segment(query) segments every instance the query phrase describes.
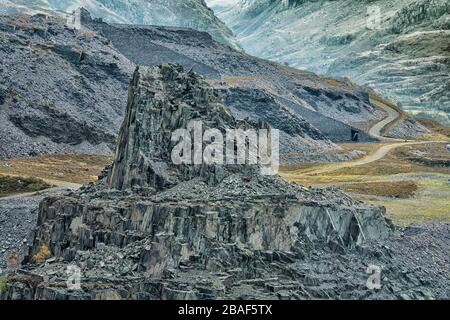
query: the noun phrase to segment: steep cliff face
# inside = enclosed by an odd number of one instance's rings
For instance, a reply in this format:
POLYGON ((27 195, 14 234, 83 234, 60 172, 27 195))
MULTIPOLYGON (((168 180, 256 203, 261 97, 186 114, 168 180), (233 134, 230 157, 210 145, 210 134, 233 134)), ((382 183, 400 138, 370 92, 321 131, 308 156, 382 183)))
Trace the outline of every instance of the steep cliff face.
MULTIPOLYGON (((220 97, 214 93, 212 88, 204 82, 192 71, 185 73, 182 66, 164 65, 155 72, 146 70, 141 73, 137 70, 134 75, 130 89, 126 115, 119 136, 115 159, 112 165, 111 172, 108 178, 108 185, 112 188, 123 190, 129 189, 134 187, 154 189, 159 191, 167 189, 198 176, 213 184, 224 178, 225 174, 222 168, 214 165, 209 166, 203 163, 205 157, 204 153, 192 155, 192 148, 198 153, 197 147, 193 147, 193 143, 204 145, 208 139, 203 136, 209 128, 223 135, 219 138, 215 136, 209 138, 221 144, 223 159, 226 151, 223 147, 225 143, 224 137, 229 129, 239 129, 243 131, 259 127, 246 121, 240 121, 235 119, 229 110, 222 105, 220 97), (193 138, 189 132, 189 137, 177 137, 183 145, 190 142, 187 148, 183 150, 189 158, 188 162, 196 157, 196 166, 182 165, 174 163, 172 151, 177 142, 172 139, 172 135, 180 128, 194 130, 193 138)), ((261 122, 259 128, 268 128, 267 124, 261 122)), ((247 171, 249 177, 255 174, 251 171, 247 171)))
POLYGON ((0 3, 0 13, 26 13, 30 14, 41 13, 71 13, 78 8, 83 7, 89 10, 93 16, 103 19, 111 23, 155 25, 183 27, 207 32, 211 34, 215 40, 222 43, 230 46, 236 49, 240 49, 238 42, 228 27, 214 15, 203 0, 186 0, 182 1, 172 0, 97 0, 93 1, 79 0, 17 0, 13 1, 3 0, 0 3))
POLYGON ((354 1, 350 0, 328 1, 329 0, 309 1, 237 0, 230 3, 211 0, 207 2, 212 6, 216 13, 236 34, 245 50, 250 54, 330 76, 347 76, 358 83, 371 86, 378 89, 386 95, 394 96, 408 110, 413 113, 424 113, 443 121, 449 121, 450 104, 449 95, 449 53, 448 49, 450 6, 447 0, 354 1))
MULTIPOLYGON (((153 299, 198 298, 223 298, 235 295, 235 286, 246 288, 251 297, 270 296, 270 288, 248 289, 246 281, 264 274, 284 274, 278 285, 284 286, 302 276, 289 271, 296 263, 307 262, 309 253, 319 249, 343 254, 370 241, 386 239, 391 233, 390 224, 384 219, 382 208, 364 205, 351 199, 340 191, 307 189, 284 181, 278 176, 260 175, 260 165, 245 164, 215 165, 176 165, 170 162, 172 147, 166 137, 173 129, 188 129, 189 120, 202 121, 207 126, 218 130, 244 128, 249 129, 268 128, 262 124, 236 120, 226 108, 218 102, 211 88, 196 74, 174 65, 137 70, 130 86, 129 101, 113 165, 98 182, 68 196, 48 198, 41 203, 37 229, 25 273, 11 276, 2 297, 10 299, 83 298, 99 298, 108 294, 121 298, 153 299), (82 291, 67 291, 59 285, 69 264, 80 266, 82 275, 82 291), (33 263, 32 257, 44 247, 49 248, 54 262, 41 265, 33 263), (270 262, 279 261, 275 269, 270 262), (46 278, 51 273, 53 280, 46 278)), ((304 291, 293 288, 291 297, 306 296, 304 291)))

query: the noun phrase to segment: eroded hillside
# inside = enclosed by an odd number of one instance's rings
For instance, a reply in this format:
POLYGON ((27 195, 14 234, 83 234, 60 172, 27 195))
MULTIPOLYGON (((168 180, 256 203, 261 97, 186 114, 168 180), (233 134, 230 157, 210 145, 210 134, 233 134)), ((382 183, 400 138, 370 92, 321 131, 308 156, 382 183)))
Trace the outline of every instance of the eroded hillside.
MULTIPOLYGON (((109 152, 116 136, 126 97, 126 87, 134 64, 152 66, 168 62, 175 62, 202 74, 216 89, 230 109, 240 118, 248 116, 266 121, 272 126, 282 131, 282 152, 307 154, 318 153, 338 149, 334 142, 350 141, 353 125, 375 121, 383 118, 383 112, 371 105, 367 90, 348 81, 338 81, 283 66, 253 57, 215 42, 208 34, 189 29, 126 25, 111 25, 91 18, 87 11, 83 11, 82 17, 83 29, 74 31, 65 25, 65 21, 57 17, 39 16, 1 16, 1 45, 2 66, 1 98, 2 144, 1 157, 6 158, 66 151, 90 152, 94 151, 109 152)), ((361 131, 360 139, 367 142, 374 139, 361 131)))

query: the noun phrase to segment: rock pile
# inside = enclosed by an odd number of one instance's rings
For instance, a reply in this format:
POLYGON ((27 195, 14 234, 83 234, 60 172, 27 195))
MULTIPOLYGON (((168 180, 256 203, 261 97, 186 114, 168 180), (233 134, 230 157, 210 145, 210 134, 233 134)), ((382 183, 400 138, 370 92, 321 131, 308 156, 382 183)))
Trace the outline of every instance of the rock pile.
POLYGON ((209 128, 216 128, 220 131, 239 128, 266 128, 266 124, 236 119, 222 104, 214 92, 200 76, 177 65, 163 65, 158 67, 137 69, 131 82, 125 119, 122 125, 114 163, 104 170, 97 183, 91 184, 72 194, 47 198, 40 204, 38 221, 34 240, 21 271, 10 275, 3 299, 92 299, 111 298, 134 299, 201 299, 246 296, 256 298, 274 296, 295 298, 323 296, 327 294, 317 281, 299 271, 312 255, 324 252, 340 255, 360 248, 363 242, 388 238, 392 230, 380 207, 369 206, 355 201, 340 191, 310 189, 286 182, 276 175, 261 175, 259 165, 242 164, 218 165, 177 165, 171 162, 172 141, 170 135, 174 130, 187 127, 192 120, 200 120, 209 128), (66 286, 68 265, 81 269, 81 290, 71 290, 66 286), (35 258, 44 248, 50 251, 45 262, 35 258), (314 287, 307 291, 304 286, 314 287))

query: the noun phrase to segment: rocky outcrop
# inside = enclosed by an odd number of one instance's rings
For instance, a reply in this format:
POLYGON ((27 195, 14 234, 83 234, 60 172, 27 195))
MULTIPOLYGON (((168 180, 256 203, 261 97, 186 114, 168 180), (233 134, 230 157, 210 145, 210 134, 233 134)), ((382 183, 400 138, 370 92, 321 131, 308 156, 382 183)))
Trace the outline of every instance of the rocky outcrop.
POLYGON ((174 166, 171 150, 175 147, 172 135, 177 129, 190 127, 192 121, 199 121, 202 134, 208 127, 213 128, 225 134, 227 128, 240 128, 240 122, 236 121, 228 110, 222 107, 220 98, 192 72, 184 74, 182 66, 174 67, 165 64, 161 69, 159 74, 153 75, 145 73, 144 79, 137 69, 131 84, 126 116, 119 135, 118 145, 115 158, 108 181, 109 187, 122 190, 134 187, 144 187, 161 190, 174 186, 197 175, 208 177, 209 171, 202 166, 189 168, 183 166, 184 170, 179 170, 178 166, 174 166))
POLYGON ((114 163, 106 170, 97 183, 88 185, 72 195, 46 198, 40 205, 37 229, 27 262, 21 272, 10 275, 3 299, 66 299, 70 298, 179 299, 223 298, 233 293, 237 286, 259 285, 256 279, 264 274, 284 273, 283 279, 276 279, 251 294, 255 298, 289 287, 289 297, 294 298, 304 294, 300 286, 309 284, 307 279, 293 272, 290 278, 286 276, 293 265, 306 261, 313 252, 323 250, 343 254, 361 247, 365 242, 386 239, 392 232, 391 226, 383 216, 383 209, 356 202, 340 191, 308 189, 286 182, 276 175, 262 175, 258 164, 173 164, 170 157, 173 147, 170 137, 172 130, 189 128, 190 121, 202 121, 207 128, 215 128, 220 132, 239 128, 248 129, 269 128, 264 124, 235 119, 229 110, 221 104, 210 86, 196 74, 175 65, 165 65, 150 69, 142 68, 136 71, 130 86, 127 110, 121 130, 114 163), (75 265, 82 269, 82 290, 70 291, 63 286, 67 265, 75 265), (48 248, 51 255, 43 265, 32 260, 43 248, 48 248))

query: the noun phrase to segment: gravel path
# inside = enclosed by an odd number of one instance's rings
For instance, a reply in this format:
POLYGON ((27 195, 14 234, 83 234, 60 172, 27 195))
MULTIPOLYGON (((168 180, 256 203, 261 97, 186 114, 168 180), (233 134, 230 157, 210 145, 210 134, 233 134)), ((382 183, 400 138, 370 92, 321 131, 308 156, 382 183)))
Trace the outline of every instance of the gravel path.
POLYGON ((380 147, 370 154, 362 158, 347 162, 339 162, 331 163, 311 169, 312 168, 298 170, 291 173, 285 173, 279 174, 283 177, 288 179, 299 178, 304 176, 308 176, 328 173, 336 171, 340 169, 349 168, 363 165, 378 161, 383 158, 393 150, 403 146, 412 145, 417 145, 437 142, 439 141, 422 141, 418 142, 396 142, 385 145, 381 145, 380 147))

